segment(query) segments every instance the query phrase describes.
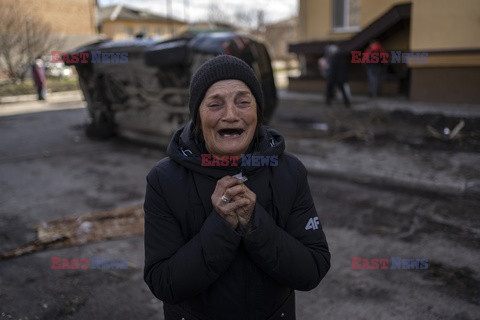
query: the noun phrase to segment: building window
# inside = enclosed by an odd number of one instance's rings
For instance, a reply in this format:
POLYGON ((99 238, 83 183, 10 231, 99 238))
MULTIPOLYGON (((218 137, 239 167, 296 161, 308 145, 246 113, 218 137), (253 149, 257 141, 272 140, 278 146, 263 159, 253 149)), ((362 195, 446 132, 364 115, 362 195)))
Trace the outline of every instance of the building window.
POLYGON ((333 32, 346 32, 357 31, 361 28, 359 27, 360 17, 360 0, 332 0, 333 8, 333 32))

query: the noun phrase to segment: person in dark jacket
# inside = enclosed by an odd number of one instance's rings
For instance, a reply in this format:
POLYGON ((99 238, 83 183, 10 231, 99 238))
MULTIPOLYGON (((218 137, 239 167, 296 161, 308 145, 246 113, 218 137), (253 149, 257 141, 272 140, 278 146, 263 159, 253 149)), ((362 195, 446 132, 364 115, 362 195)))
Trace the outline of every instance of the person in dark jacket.
POLYGON ((307 181, 307 172, 301 161, 286 152, 284 138, 276 131, 261 124, 264 101, 261 87, 252 69, 243 61, 232 56, 220 55, 204 63, 191 79, 189 104, 191 120, 175 133, 167 149, 168 157, 160 161, 148 174, 145 201, 145 258, 144 279, 154 295, 164 303, 165 319, 228 320, 295 319, 295 290, 307 291, 316 287, 330 268, 330 255, 326 239, 317 215, 307 181))
POLYGON ((37 92, 38 98, 38 100, 45 100, 46 98, 46 78, 43 60, 38 57, 32 65, 32 75, 37 92))
POLYGON ((327 63, 326 78, 327 82, 326 93, 326 104, 331 106, 331 101, 335 94, 335 87, 338 87, 342 94, 345 106, 348 107, 350 106, 349 92, 347 90, 347 66, 346 57, 339 50, 338 45, 329 45, 327 48, 327 58, 326 56, 327 63))
POLYGON ((367 48, 366 47, 365 53, 368 54, 369 61, 366 65, 367 73, 368 85, 369 95, 374 98, 380 96, 381 80, 383 66, 379 58, 379 54, 385 51, 378 40, 372 40, 367 48), (371 58, 374 55, 376 55, 376 59, 371 58))

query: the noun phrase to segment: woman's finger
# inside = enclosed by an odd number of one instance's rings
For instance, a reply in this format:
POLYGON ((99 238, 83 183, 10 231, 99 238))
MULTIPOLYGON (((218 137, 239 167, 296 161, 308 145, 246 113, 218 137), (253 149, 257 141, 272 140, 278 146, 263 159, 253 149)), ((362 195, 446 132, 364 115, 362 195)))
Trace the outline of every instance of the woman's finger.
POLYGON ((212 202, 215 201, 214 198, 218 198, 222 197, 227 189, 234 186, 238 185, 242 183, 239 179, 234 178, 230 176, 224 176, 224 177, 217 181, 215 189, 212 195, 212 202))
POLYGON ((245 193, 246 190, 245 189, 246 187, 242 184, 240 185, 236 185, 225 190, 224 194, 223 195, 229 199, 232 199, 241 194, 245 193))
POLYGON ((224 205, 222 208, 225 212, 234 212, 239 208, 243 207, 249 204, 250 204, 250 200, 249 200, 245 198, 239 198, 239 199, 224 205))

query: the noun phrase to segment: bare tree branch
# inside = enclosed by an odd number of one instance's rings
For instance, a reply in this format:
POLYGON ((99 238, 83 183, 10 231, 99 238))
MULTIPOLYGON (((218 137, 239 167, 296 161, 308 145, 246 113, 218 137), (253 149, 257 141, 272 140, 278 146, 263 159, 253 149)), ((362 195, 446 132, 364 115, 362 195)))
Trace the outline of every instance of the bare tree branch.
POLYGON ((229 23, 231 22, 231 18, 229 14, 220 8, 220 6, 216 3, 212 3, 209 5, 208 12, 208 20, 212 22, 221 23, 229 23))

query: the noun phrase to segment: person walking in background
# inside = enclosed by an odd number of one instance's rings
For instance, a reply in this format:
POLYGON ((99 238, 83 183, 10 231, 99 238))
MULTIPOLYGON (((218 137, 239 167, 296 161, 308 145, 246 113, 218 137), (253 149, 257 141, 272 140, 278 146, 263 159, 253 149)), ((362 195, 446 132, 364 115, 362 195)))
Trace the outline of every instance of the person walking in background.
POLYGON ((339 88, 342 94, 345 106, 350 107, 349 91, 347 88, 347 62, 345 56, 339 51, 339 47, 336 45, 329 45, 326 49, 326 60, 325 73, 327 81, 326 90, 326 104, 331 106, 331 101, 334 96, 335 92, 335 87, 339 88))
POLYGON ((369 95, 372 97, 376 97, 380 95, 380 90, 382 69, 382 65, 379 58, 381 52, 385 52, 383 48, 378 40, 373 40, 367 48, 366 47, 365 53, 368 54, 369 60, 366 65, 367 71, 368 85, 369 95), (377 56, 378 58, 373 59, 377 56))
POLYGON ((45 73, 44 64, 41 58, 39 56, 35 61, 32 66, 32 76, 34 81, 38 96, 38 100, 45 100, 46 98, 46 77, 45 73))

